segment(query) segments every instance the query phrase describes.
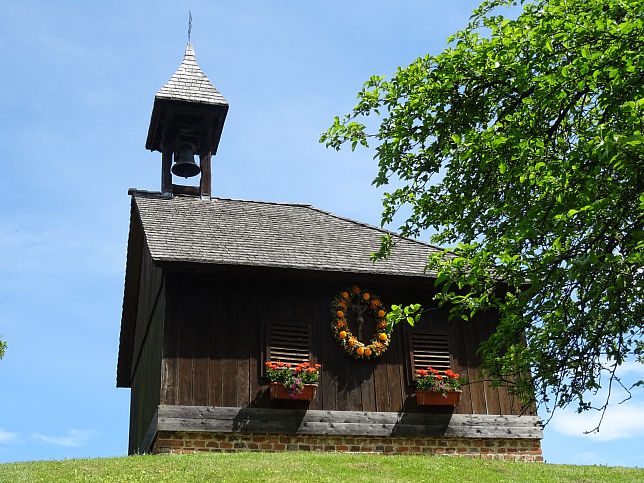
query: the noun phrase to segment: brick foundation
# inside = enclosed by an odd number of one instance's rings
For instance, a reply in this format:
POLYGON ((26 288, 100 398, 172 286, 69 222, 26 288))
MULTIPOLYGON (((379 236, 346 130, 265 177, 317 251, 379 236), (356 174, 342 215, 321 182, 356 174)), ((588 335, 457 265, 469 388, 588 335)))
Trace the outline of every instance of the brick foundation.
POLYGON ((446 438, 380 437, 345 436, 299 435, 193 432, 174 432, 160 431, 156 437, 152 447, 152 453, 172 453, 179 454, 199 452, 280 451, 312 451, 389 454, 421 454, 455 456, 529 462, 543 462, 540 439, 498 439, 446 438))

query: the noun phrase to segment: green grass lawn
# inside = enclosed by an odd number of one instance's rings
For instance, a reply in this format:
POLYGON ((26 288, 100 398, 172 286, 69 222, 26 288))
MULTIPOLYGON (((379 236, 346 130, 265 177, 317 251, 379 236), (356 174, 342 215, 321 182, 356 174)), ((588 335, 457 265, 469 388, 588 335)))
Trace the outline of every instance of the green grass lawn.
POLYGON ((296 482, 314 481, 351 482, 395 481, 474 482, 488 481, 563 482, 644 481, 644 469, 596 466, 553 465, 538 463, 519 463, 450 457, 314 453, 308 452, 287 452, 283 453, 254 453, 171 455, 146 455, 115 458, 13 463, 0 465, 0 482, 35 481, 115 481, 162 481, 169 482, 200 481, 273 481, 296 482))

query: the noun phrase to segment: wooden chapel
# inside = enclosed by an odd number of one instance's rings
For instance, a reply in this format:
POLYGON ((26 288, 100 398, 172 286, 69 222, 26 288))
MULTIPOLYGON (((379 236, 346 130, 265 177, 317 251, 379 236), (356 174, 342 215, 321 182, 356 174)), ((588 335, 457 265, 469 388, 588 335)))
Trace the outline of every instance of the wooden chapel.
POLYGON ((161 153, 161 189, 158 193, 131 189, 131 210, 116 386, 131 389, 129 453, 212 451, 267 451, 294 450, 445 454, 541 462, 541 422, 535 414, 525 415, 506 389, 479 379, 478 345, 496 328, 496 315, 486 314, 469 323, 449 321, 433 300, 435 275, 424 270, 426 258, 438 248, 412 239, 399 239, 389 259, 373 264, 368 253, 377 250, 384 230, 303 204, 237 200, 214 197, 211 192, 211 157, 216 154, 229 105, 198 66, 192 44, 188 43, 181 66, 156 94, 145 148, 161 153), (384 305, 419 302, 430 309, 416 327, 396 327, 388 348, 380 357, 361 360, 349 357, 332 334, 331 302, 341 291, 356 286, 378 296, 384 305), (274 400, 268 396, 265 361, 321 363, 322 367, 318 391, 311 401, 274 400), (428 366, 454 370, 470 379, 456 407, 419 406, 414 398, 415 370, 428 366), (200 176, 199 187, 173 183, 173 174, 178 177, 200 176))

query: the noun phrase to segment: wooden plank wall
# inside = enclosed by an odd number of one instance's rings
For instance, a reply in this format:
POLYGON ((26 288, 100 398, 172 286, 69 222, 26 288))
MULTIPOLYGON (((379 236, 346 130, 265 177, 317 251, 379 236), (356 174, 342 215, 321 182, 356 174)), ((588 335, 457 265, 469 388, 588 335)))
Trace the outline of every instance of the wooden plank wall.
POLYGON ((130 454, 137 452, 144 437, 151 419, 160 402, 161 366, 161 349, 163 337, 163 323, 164 305, 162 274, 161 270, 154 266, 145 245, 141 265, 141 282, 138 303, 133 362, 133 372, 131 390, 130 429, 129 450, 130 454))
MULTIPOLYGON (((404 336, 406 331, 399 327, 393 333, 389 349, 382 357, 369 361, 357 361, 346 356, 332 336, 330 328, 330 301, 340 289, 353 285, 354 281, 332 282, 244 279, 228 276, 172 272, 166 275, 167 298, 162 382, 160 402, 167 405, 282 408, 342 411, 399 411, 432 412, 450 410, 416 406, 404 336), (323 369, 317 398, 309 404, 296 401, 274 401, 269 399, 266 389, 268 381, 261 377, 263 360, 262 323, 269 318, 295 322, 308 321, 312 327, 311 361, 322 363, 323 369)), ((490 383, 478 377, 480 360, 476 354, 478 343, 494 329, 494 315, 482 317, 470 324, 448 322, 444 311, 436 308, 423 317, 423 324, 448 330, 456 370, 473 382, 466 387, 455 413, 503 415, 520 414, 519 406, 511 401, 505 389, 493 388, 490 383)), ((432 306, 431 297, 373 280, 359 285, 378 294, 385 304, 421 302, 427 307, 432 306)))
POLYGON ((131 377, 133 377, 136 370, 136 366, 141 352, 144 339, 146 336, 155 306, 158 302, 163 276, 162 269, 154 265, 145 241, 142 246, 139 290, 137 303, 136 320, 134 332, 134 339, 131 377))

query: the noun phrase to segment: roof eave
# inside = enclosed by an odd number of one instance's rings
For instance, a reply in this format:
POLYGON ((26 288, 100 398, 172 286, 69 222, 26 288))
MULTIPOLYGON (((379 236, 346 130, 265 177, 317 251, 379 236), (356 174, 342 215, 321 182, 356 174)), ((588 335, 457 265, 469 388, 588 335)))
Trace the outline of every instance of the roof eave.
POLYGON ((144 242, 142 224, 133 198, 132 197, 129 235, 127 249, 125 282, 120 334, 119 341, 119 349, 117 365, 117 376, 116 387, 131 387, 131 376, 133 355, 134 339, 136 324, 136 316, 138 301, 138 293, 140 278, 141 259, 144 242))
POLYGON ((228 104, 207 104, 159 97, 155 97, 145 146, 147 150, 163 152, 163 143, 172 145, 175 139, 164 139, 164 136, 171 136, 172 132, 167 132, 166 128, 172 125, 174 116, 177 112, 188 111, 195 112, 202 116, 204 120, 203 131, 206 137, 206 144, 205 148, 209 149, 212 155, 216 155, 228 110, 228 104))

